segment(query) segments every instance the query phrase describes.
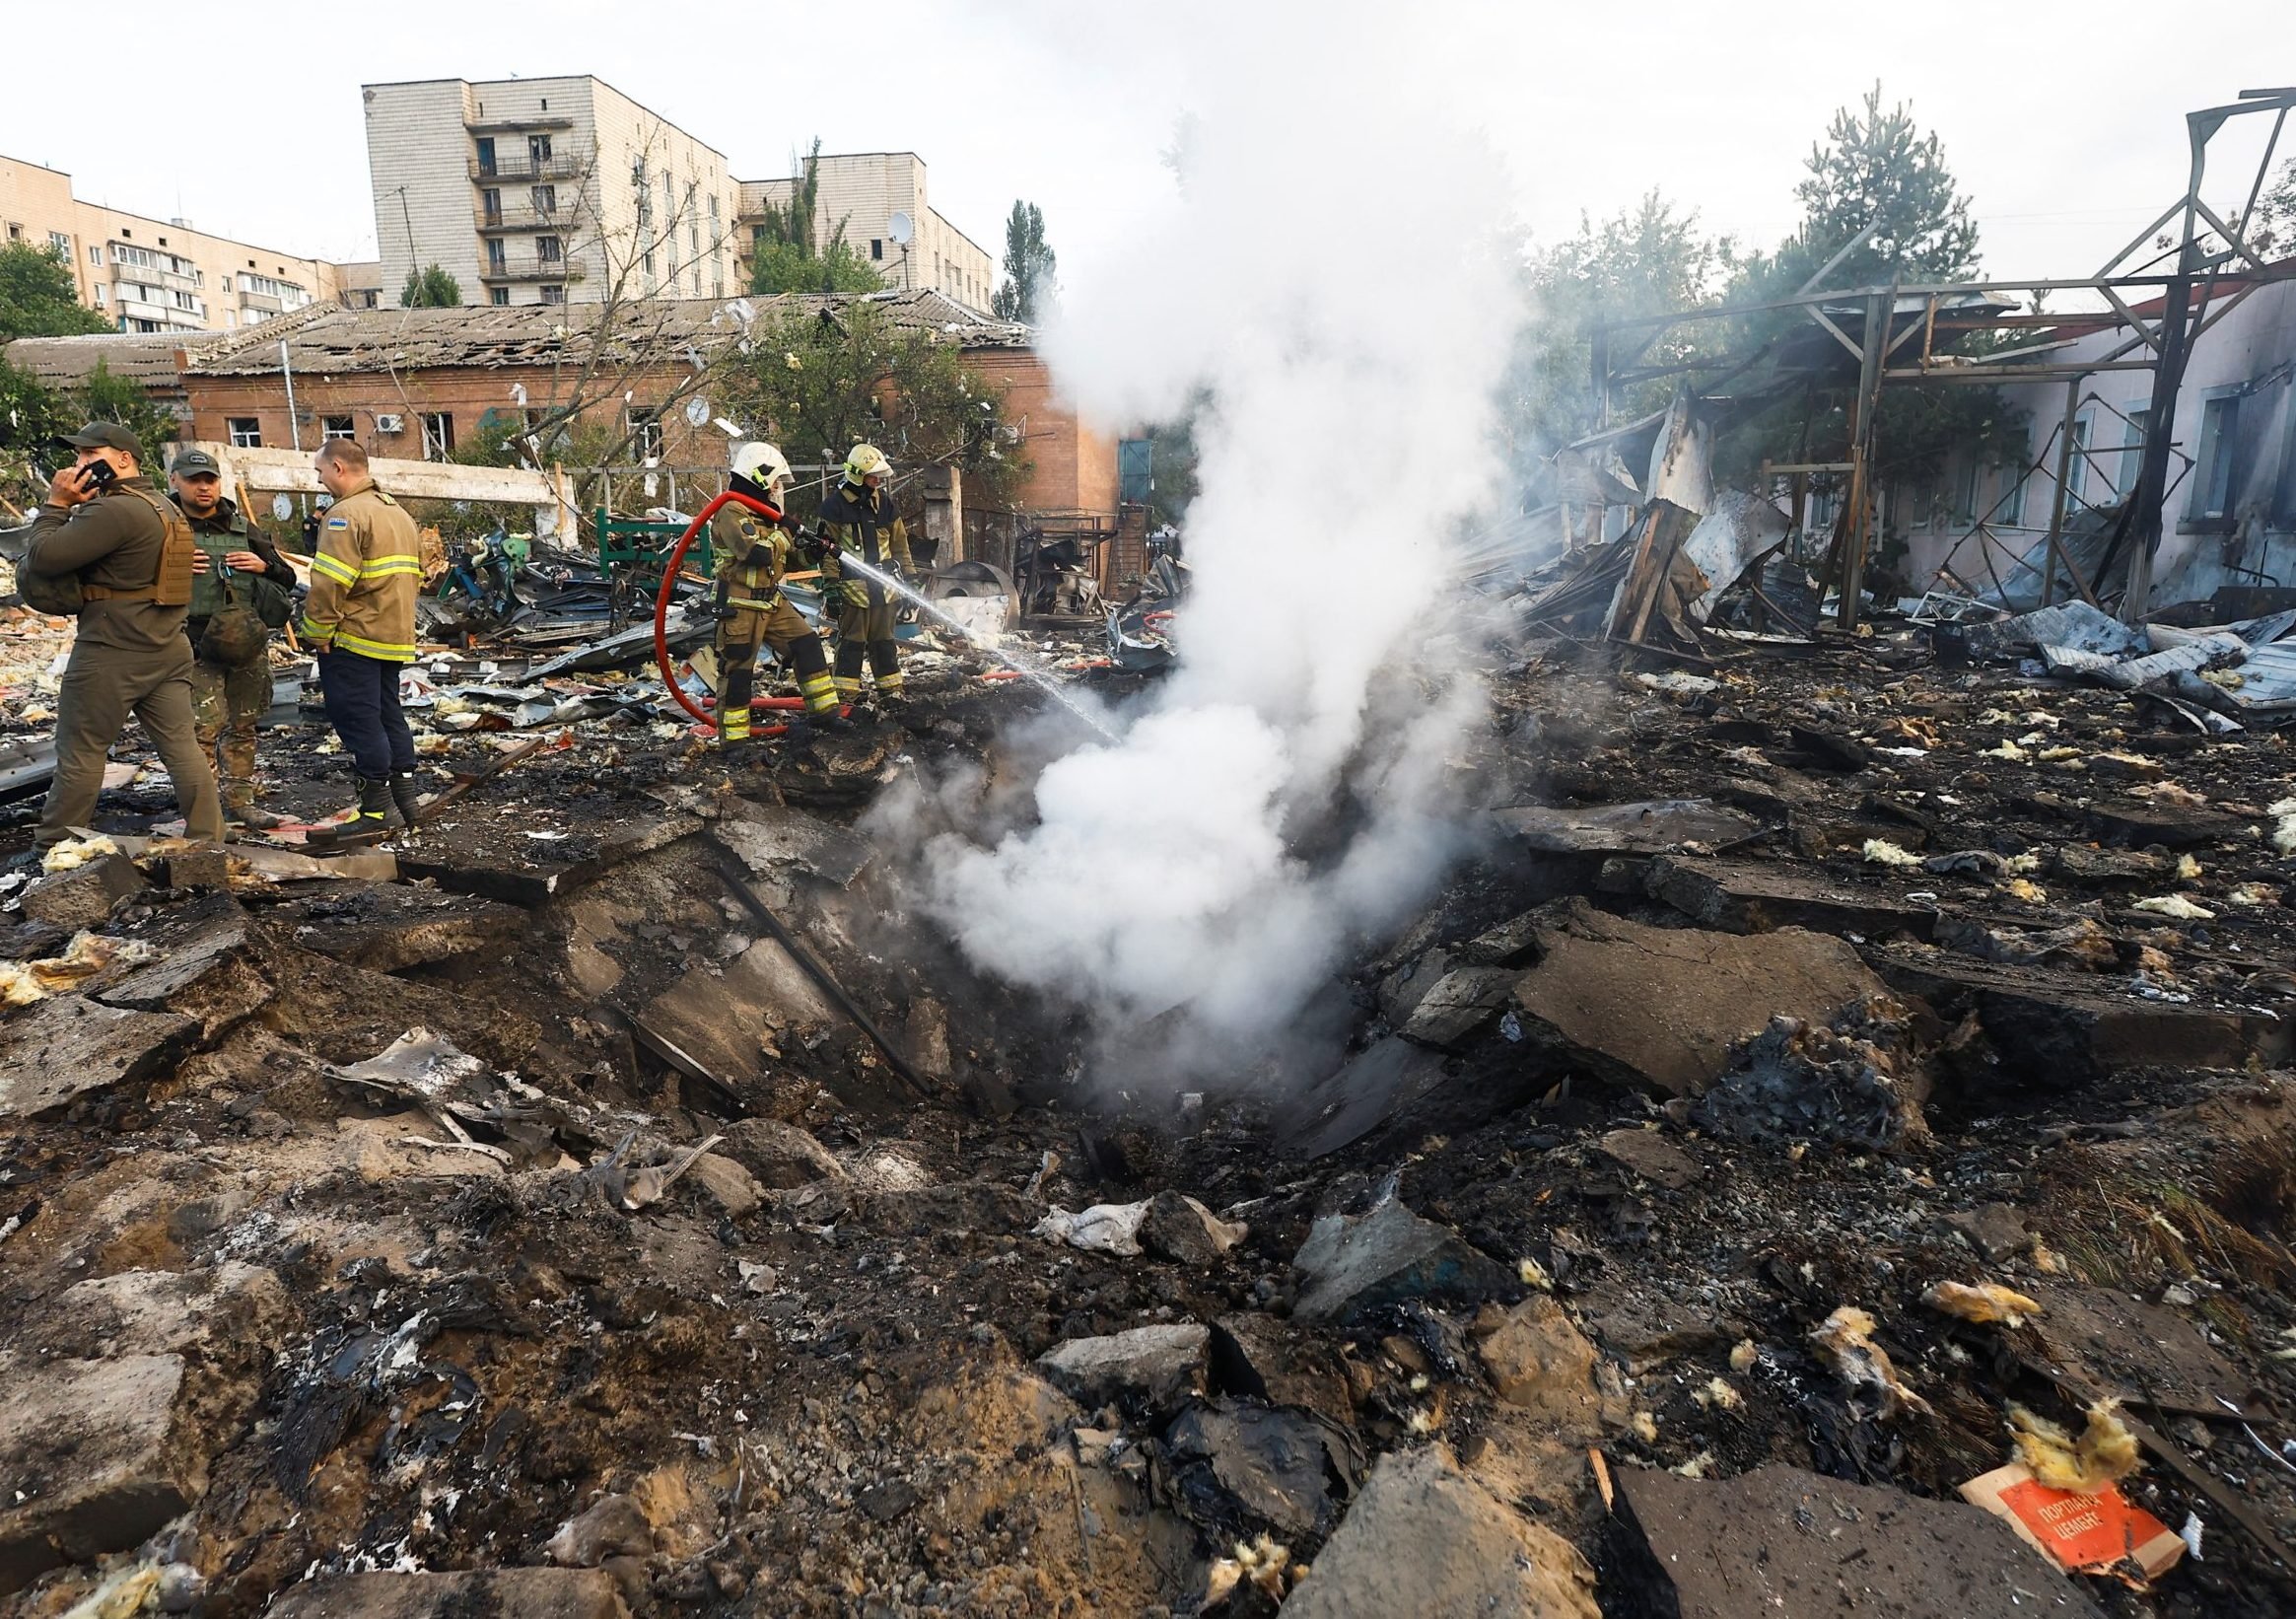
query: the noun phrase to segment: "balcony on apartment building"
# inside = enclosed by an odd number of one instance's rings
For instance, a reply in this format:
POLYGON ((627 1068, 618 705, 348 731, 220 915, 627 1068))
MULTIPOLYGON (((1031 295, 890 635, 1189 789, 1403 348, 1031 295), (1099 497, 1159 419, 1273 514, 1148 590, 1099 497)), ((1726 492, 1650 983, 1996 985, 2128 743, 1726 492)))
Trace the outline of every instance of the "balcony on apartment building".
POLYGON ((473 137, 505 134, 523 134, 571 129, 576 121, 571 115, 538 112, 518 117, 466 119, 463 126, 473 137))
POLYGON ((506 204, 496 207, 482 207, 474 212, 475 228, 482 234, 568 230, 574 222, 570 211, 559 207, 544 209, 528 205, 506 204))
POLYGON ((511 253, 506 251, 499 253, 489 252, 481 269, 481 280, 490 283, 536 282, 572 283, 583 280, 587 271, 580 260, 564 256, 543 256, 534 252, 511 253))
POLYGON ((555 156, 539 158, 518 153, 506 153, 491 159, 482 154, 470 158, 467 166, 469 177, 474 183, 483 184, 569 180, 581 177, 586 168, 585 160, 576 156, 555 156))
POLYGON ((127 325, 126 329, 150 329, 154 326, 163 330, 199 331, 205 329, 205 310, 203 305, 193 309, 184 309, 173 303, 156 302, 137 297, 115 296, 109 313, 123 322, 140 323, 127 325))

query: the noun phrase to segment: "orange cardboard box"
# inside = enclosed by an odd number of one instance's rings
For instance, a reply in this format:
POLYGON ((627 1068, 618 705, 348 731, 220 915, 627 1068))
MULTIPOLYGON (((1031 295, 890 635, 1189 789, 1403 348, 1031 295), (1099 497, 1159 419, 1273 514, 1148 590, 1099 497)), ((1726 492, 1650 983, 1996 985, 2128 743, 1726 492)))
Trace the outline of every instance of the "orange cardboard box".
POLYGON ((2128 1502, 2114 1484, 2093 1493, 2066 1492, 2042 1485, 2022 1463, 2011 1463, 1965 1483, 1960 1489, 1964 1499, 2002 1517, 2025 1540, 2067 1572, 2100 1570, 2132 1558, 2150 1580, 2173 1568, 2188 1548, 2182 1538, 2150 1513, 2128 1502))

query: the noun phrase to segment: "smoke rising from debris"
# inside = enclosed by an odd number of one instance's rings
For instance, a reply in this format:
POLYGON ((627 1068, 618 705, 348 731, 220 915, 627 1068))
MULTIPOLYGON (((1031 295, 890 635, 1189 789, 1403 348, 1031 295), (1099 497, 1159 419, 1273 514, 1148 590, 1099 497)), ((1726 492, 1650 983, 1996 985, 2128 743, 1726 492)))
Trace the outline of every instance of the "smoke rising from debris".
MULTIPOLYGON (((1054 374, 1091 423, 1131 424, 1179 418, 1199 394, 1200 488, 1184 536, 1194 585, 1177 624, 1184 658, 1117 746, 1081 746, 1049 764, 1035 783, 1034 818, 988 844, 944 833, 925 851, 932 907, 983 969, 1075 1000, 1109 1037, 1155 1023, 1160 1062, 1230 1070, 1283 1035, 1361 932, 1390 924, 1427 891, 1458 839, 1438 783, 1479 703, 1425 653, 1441 620, 1447 546, 1494 493, 1493 395, 1507 355, 1513 294, 1496 216, 1507 190, 1496 158, 1444 116, 1436 62, 1415 78, 1395 11, 1343 5, 1317 12, 1312 30, 1231 13, 1202 13, 1167 200, 1142 209, 1135 238, 1103 262, 1064 266, 1064 297, 1043 339, 1054 374)), ((1462 67, 1451 32, 1443 72, 1462 67)), ((1433 43, 1439 22, 1409 24, 1433 43)))

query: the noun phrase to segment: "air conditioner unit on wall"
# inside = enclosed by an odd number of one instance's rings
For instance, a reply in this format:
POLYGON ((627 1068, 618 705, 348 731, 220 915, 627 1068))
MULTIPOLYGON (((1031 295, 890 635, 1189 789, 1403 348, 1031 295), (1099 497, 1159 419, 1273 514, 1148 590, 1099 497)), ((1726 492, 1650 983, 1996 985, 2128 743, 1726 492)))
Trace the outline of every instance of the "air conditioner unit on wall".
POLYGON ((404 419, 400 414, 378 413, 375 419, 378 434, 394 435, 404 432, 404 419))

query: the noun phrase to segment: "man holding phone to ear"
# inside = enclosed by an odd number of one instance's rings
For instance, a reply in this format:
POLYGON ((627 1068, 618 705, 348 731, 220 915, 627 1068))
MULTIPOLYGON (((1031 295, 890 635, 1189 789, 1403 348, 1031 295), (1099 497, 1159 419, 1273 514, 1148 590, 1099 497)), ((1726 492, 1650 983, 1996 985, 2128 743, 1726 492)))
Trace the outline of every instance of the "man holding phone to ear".
POLYGON ((192 653, 184 632, 197 545, 181 514, 142 474, 143 448, 132 432, 117 423, 94 422, 64 440, 76 453, 75 464, 56 473, 29 531, 21 573, 54 579, 76 575, 82 600, 78 628, 57 697, 54 775, 35 840, 42 851, 92 820, 107 756, 131 713, 141 722, 167 768, 191 838, 219 842, 224 835, 217 783, 197 741, 192 711, 192 653))

